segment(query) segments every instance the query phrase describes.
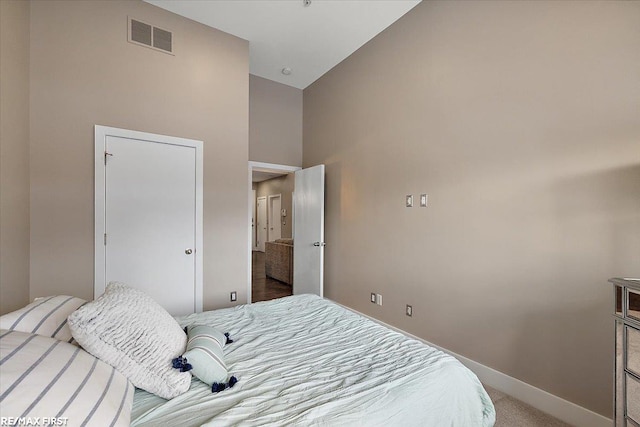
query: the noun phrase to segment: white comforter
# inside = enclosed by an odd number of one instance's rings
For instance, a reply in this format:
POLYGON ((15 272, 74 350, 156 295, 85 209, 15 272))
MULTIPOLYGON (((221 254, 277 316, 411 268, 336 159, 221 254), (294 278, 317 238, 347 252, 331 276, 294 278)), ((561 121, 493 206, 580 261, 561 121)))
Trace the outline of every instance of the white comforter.
POLYGON ((213 395, 206 385, 194 379, 188 392, 169 401, 164 400, 141 390, 136 390, 132 415, 132 426, 262 425, 341 426, 492 426, 495 419, 494 406, 476 376, 453 357, 389 329, 317 296, 301 295, 272 301, 191 315, 179 319, 181 325, 208 324, 230 333, 235 342, 223 348, 230 373, 237 377, 238 383, 232 388, 213 395))

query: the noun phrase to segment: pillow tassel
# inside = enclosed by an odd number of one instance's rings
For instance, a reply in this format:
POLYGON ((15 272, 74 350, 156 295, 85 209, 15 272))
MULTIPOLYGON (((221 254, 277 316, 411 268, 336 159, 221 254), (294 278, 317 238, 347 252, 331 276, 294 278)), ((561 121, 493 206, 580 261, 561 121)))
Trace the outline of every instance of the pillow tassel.
POLYGON ((192 365, 188 363, 187 359, 181 356, 178 357, 172 360, 172 364, 174 369, 180 369, 180 372, 186 372, 191 370, 192 369, 192 365))
POLYGON ((224 334, 226 338, 226 343, 224 344, 229 344, 234 342, 229 336, 231 335, 227 332, 228 333, 224 333, 224 334))
POLYGON ((223 383, 215 383, 215 381, 212 385, 212 393, 216 393, 222 391, 226 388, 226 385, 223 383))
POLYGON ((228 382, 229 383, 213 383, 211 389, 212 393, 216 393, 224 390, 228 387, 229 388, 233 387, 238 381, 236 377, 235 376, 231 376, 228 382))
POLYGON ((233 387, 237 382, 238 381, 236 377, 235 376, 231 376, 228 383, 229 388, 233 387))

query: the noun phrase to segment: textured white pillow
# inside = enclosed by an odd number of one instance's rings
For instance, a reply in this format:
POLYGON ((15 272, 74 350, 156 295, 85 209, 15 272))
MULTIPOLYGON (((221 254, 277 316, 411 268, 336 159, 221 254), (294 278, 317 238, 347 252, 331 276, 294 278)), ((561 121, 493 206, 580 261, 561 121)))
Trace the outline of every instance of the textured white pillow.
POLYGON ((169 400, 187 391, 190 385, 191 377, 190 372, 180 372, 172 367, 172 359, 182 355, 186 347, 187 336, 174 318, 151 298, 142 292, 120 283, 111 282, 107 287, 105 293, 94 301, 86 304, 69 316, 68 321, 73 336, 80 345, 95 356, 119 370, 137 387, 169 400))
POLYGON ((36 298, 33 303, 13 312, 4 315, 0 317, 0 329, 13 330, 41 335, 76 344, 70 330, 67 324, 67 317, 87 301, 76 297, 62 295, 36 298))
POLYGON ((23 425, 110 426, 129 427, 134 392, 134 388, 125 376, 80 348, 52 338, 23 332, 1 330, 0 335, 0 357, 2 361, 0 365, 0 389, 2 420, 2 425, 23 425), (18 418, 31 417, 32 421, 39 417, 40 423, 29 424, 18 423, 18 418), (7 417, 15 418, 15 424, 4 422, 7 417), (56 418, 48 423, 43 421, 43 417, 56 418))

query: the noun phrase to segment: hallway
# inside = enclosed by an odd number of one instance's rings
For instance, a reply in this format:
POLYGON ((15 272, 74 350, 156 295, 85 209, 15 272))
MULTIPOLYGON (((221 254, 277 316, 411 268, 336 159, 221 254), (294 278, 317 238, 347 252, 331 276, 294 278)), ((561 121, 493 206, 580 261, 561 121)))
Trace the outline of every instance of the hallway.
POLYGON ((264 301, 292 295, 292 286, 266 276, 265 273, 265 256, 264 252, 256 251, 252 251, 252 302, 264 301))

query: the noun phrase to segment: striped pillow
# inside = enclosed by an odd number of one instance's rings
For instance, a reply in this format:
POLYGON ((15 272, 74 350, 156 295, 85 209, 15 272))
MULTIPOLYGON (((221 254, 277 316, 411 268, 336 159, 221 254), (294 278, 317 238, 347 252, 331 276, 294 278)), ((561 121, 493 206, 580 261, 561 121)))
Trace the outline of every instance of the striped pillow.
POLYGON ((48 425, 101 426, 129 426, 134 392, 134 387, 126 378, 115 369, 76 346, 48 337, 16 331, 1 330, 0 335, 0 397, 2 403, 2 417, 20 418, 31 417, 50 418, 48 425))
POLYGON ((191 374, 210 386, 214 383, 226 383, 228 375, 227 367, 224 361, 223 348, 226 342, 227 338, 224 334, 212 327, 204 325, 188 326, 188 334, 187 349, 183 356, 192 367, 191 374))
POLYGON ((63 295, 40 298, 36 298, 34 302, 18 310, 4 315, 0 317, 0 328, 5 329, 37 334, 76 344, 75 340, 73 340, 71 332, 67 324, 67 317, 86 302, 85 300, 75 297, 63 295))

